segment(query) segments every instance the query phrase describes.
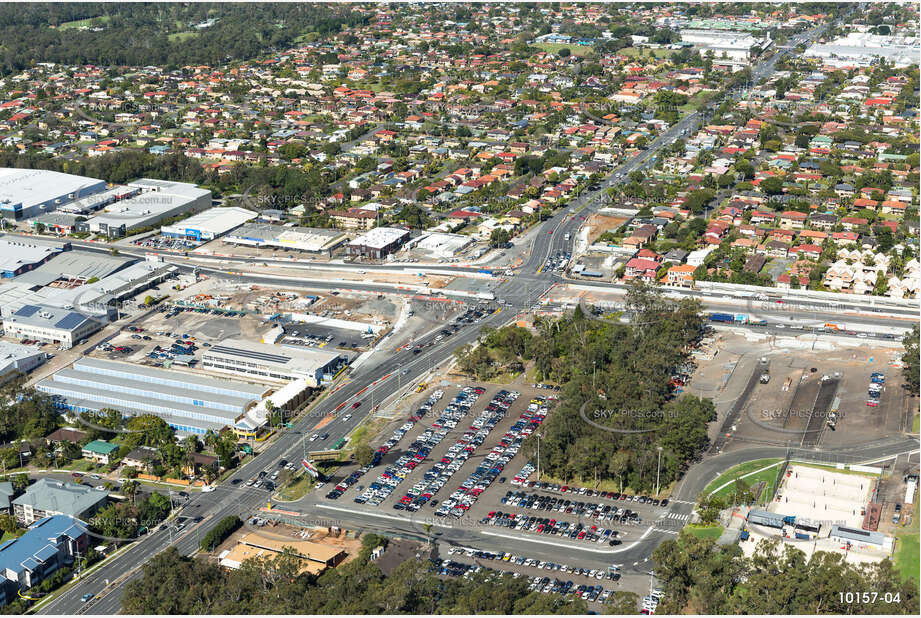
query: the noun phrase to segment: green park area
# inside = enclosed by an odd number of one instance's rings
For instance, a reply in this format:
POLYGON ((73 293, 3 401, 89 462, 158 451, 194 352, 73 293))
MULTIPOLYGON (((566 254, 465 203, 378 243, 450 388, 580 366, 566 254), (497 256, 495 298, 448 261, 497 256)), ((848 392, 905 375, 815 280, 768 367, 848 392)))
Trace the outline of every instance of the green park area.
POLYGON ((777 464, 783 460, 774 458, 749 461, 738 465, 725 472, 707 486, 701 494, 708 496, 714 493, 718 497, 729 495, 733 492, 733 482, 740 477, 750 488, 762 481, 767 483, 766 491, 762 495, 772 495, 778 471, 777 464))
POLYGON ((557 54, 562 48, 568 48, 572 55, 582 57, 590 55, 594 52, 594 47, 589 45, 584 45, 557 43, 536 43, 532 46, 547 52, 557 54))
POLYGON ((719 525, 706 525, 690 524, 683 529, 688 533, 697 538, 707 540, 705 539, 715 540, 719 539, 723 532, 723 527, 719 525))

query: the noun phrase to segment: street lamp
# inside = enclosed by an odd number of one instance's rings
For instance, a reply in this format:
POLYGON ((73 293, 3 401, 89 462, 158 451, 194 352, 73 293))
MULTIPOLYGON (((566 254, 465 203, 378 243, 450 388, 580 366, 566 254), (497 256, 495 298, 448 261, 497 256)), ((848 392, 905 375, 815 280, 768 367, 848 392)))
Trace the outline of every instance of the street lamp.
POLYGON ((659 486, 660 474, 661 460, 662 446, 657 446, 658 454, 657 474, 656 487, 656 499, 659 495, 659 486))

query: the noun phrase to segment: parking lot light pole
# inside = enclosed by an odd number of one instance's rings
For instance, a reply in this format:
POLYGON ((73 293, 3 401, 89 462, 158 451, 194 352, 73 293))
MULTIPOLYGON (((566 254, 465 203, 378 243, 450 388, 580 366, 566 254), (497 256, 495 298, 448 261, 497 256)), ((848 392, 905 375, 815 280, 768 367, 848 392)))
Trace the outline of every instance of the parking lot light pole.
POLYGON ((658 454, 657 474, 656 487, 656 499, 659 495, 659 486, 660 474, 661 460, 662 446, 657 446, 658 454))

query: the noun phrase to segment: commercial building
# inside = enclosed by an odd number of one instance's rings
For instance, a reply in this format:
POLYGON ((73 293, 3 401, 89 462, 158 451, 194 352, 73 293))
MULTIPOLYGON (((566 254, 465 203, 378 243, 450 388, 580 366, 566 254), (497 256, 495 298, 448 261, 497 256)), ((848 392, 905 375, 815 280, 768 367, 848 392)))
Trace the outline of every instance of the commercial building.
POLYGON ((771 43, 770 38, 756 38, 748 34, 726 30, 700 29, 684 29, 680 31, 682 42, 690 43, 704 54, 709 51, 713 53, 714 60, 727 60, 739 63, 746 63, 751 60, 756 50, 760 51, 767 48, 771 43))
POLYGON ((238 207, 222 207, 220 208, 211 208, 175 224, 162 227, 161 234, 165 236, 184 239, 197 242, 207 242, 215 239, 257 217, 257 213, 238 207))
POLYGON ((434 232, 420 236, 414 243, 413 248, 417 250, 426 252, 436 258, 451 258, 468 248, 474 241, 472 237, 459 234, 454 234, 434 232))
POLYGON ((324 253, 331 255, 334 250, 346 242, 348 238, 347 234, 341 230, 303 227, 289 227, 281 225, 263 224, 247 224, 227 234, 223 240, 227 243, 244 246, 287 249, 292 249, 312 253, 324 253))
POLYGON ((92 217, 82 224, 88 231, 114 237, 122 236, 133 230, 154 226, 167 219, 188 213, 199 212, 210 207, 212 202, 210 190, 202 189, 193 184, 159 180, 143 179, 127 185, 140 190, 136 195, 109 204, 102 213, 92 217))
POLYGON ((3 320, 3 329, 7 336, 46 342, 60 345, 67 349, 71 348, 76 343, 94 333, 102 328, 102 322, 80 312, 46 305, 25 305, 3 320))
POLYGON ((92 358, 82 358, 72 365, 39 382, 36 386, 37 390, 55 396, 58 407, 78 412, 97 412, 104 408, 114 408, 127 417, 142 415, 153 415, 162 419, 179 433, 202 435, 210 431, 219 431, 225 427, 249 429, 261 426, 266 420, 252 417, 251 411, 271 389, 264 386, 228 380, 222 380, 200 375, 92 358))
POLYGON ((99 491, 90 486, 66 483, 41 477, 37 482, 28 487, 23 495, 12 501, 14 517, 24 526, 47 517, 62 515, 79 519, 84 519, 92 515, 105 504, 109 495, 108 491, 99 491))
POLYGON ((103 191, 106 187, 105 181, 80 176, 45 170, 10 168, 0 168, 0 216, 10 219, 19 220, 31 218, 47 212, 56 210, 65 203, 103 191))
POLYGON ((202 357, 202 368, 214 371, 230 373, 262 380, 280 381, 305 380, 307 386, 314 388, 333 375, 346 361, 345 357, 335 352, 309 348, 293 348, 229 339, 219 344, 206 349, 202 357))
POLYGON ((288 551, 301 561, 301 573, 319 574, 327 568, 335 566, 344 560, 346 555, 342 549, 337 547, 306 540, 287 539, 283 540, 262 535, 258 533, 247 533, 240 538, 237 545, 233 549, 222 552, 220 556, 220 565, 230 569, 239 569, 245 559, 257 557, 272 559, 288 551))
POLYGON ((814 44, 805 51, 804 56, 808 58, 817 58, 831 66, 840 67, 869 66, 881 58, 898 68, 913 65, 918 65, 921 60, 921 37, 888 36, 865 33, 851 32, 846 36, 825 44, 814 44))
POLYGON ((45 353, 35 347, 0 341, 0 385, 19 375, 24 375, 33 369, 44 363, 47 357, 45 353))
POLYGON ((73 564, 75 557, 79 554, 85 555, 89 542, 85 524, 71 517, 59 515, 45 518, 35 522, 23 536, 9 540, 0 546, 0 607, 15 599, 18 590, 27 590, 39 584, 61 568, 73 564))
POLYGON ((380 259, 396 251, 410 239, 410 231, 399 228, 380 227, 372 229, 348 243, 346 250, 349 255, 355 255, 380 259))
POLYGON ((134 259, 77 252, 68 252, 34 270, 18 277, 6 285, 0 284, 0 316, 9 317, 25 305, 36 305, 56 307, 68 310, 74 309, 103 321, 117 318, 116 302, 140 293, 176 274, 178 268, 162 261, 155 255, 144 261, 134 259))
POLYGON ((8 235, 0 235, 0 277, 10 279, 31 271, 45 263, 63 251, 70 249, 70 244, 53 243, 21 237, 8 235))

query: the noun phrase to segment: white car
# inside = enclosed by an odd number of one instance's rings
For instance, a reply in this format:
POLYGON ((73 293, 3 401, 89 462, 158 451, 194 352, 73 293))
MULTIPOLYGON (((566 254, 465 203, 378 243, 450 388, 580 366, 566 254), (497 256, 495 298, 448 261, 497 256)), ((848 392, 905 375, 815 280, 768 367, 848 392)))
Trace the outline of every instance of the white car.
POLYGON ((314 433, 308 440, 312 442, 315 441, 319 438, 319 434, 318 433, 314 433))
POLYGON ((348 421, 352 416, 352 414, 347 414, 342 417, 343 422, 348 421))
POLYGON ((201 490, 204 493, 209 493, 215 491, 216 487, 209 485, 204 485, 201 490))

